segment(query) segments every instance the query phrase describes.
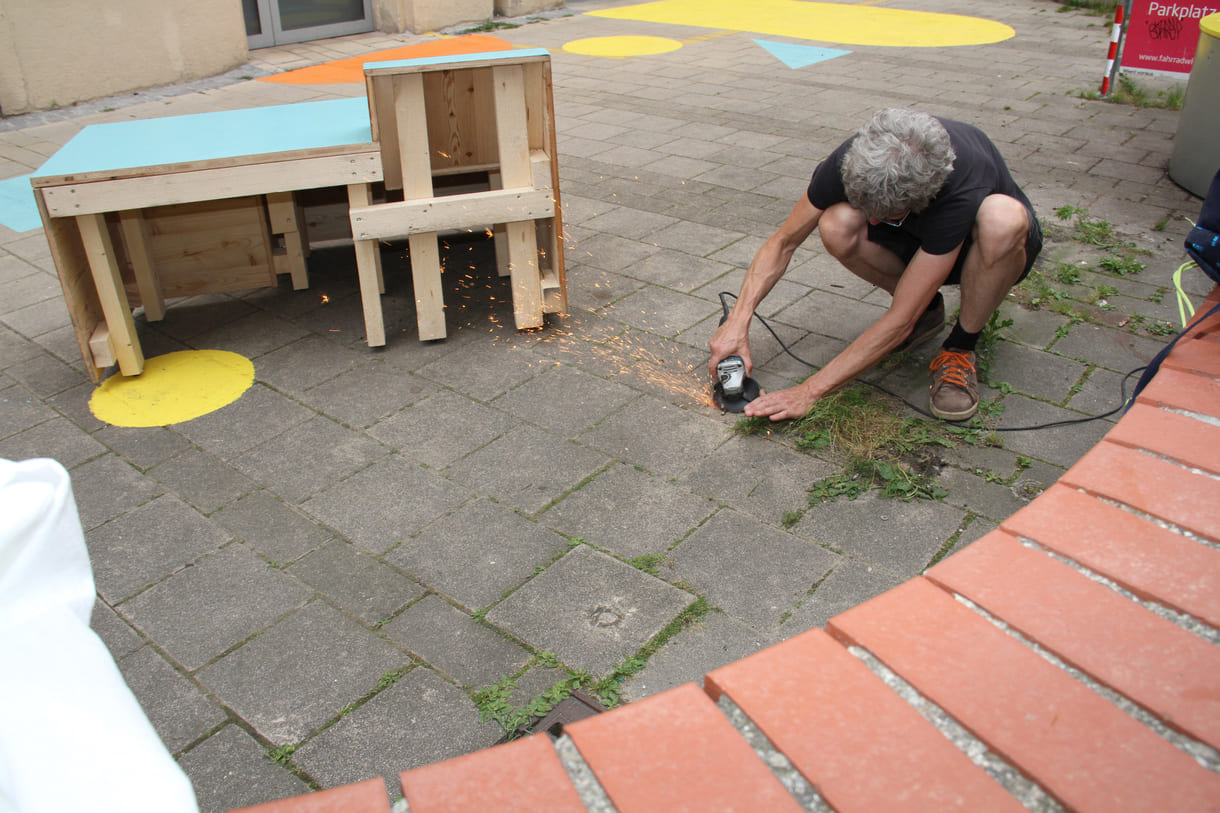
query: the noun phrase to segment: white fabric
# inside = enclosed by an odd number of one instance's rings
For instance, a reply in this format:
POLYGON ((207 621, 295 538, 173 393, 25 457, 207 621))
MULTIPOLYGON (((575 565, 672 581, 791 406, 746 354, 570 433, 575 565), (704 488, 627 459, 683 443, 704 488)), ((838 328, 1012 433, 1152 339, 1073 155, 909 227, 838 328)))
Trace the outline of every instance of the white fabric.
POLYGON ((21 813, 57 813, 74 808, 95 811, 146 811, 194 813, 198 808, 189 780, 167 751, 123 679, 107 648, 89 626, 95 594, 92 572, 68 474, 56 461, 40 459, 17 462, 0 459, 0 810, 21 813))

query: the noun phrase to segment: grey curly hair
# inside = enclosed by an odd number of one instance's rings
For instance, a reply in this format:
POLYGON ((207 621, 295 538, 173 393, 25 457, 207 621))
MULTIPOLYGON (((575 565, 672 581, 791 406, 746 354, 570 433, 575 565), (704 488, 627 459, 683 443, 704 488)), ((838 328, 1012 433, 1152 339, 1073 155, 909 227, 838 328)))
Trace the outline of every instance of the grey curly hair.
POLYGON ((871 218, 882 219, 904 211, 920 212, 925 209, 949 176, 956 157, 947 132, 941 123, 928 114, 899 108, 880 110, 861 127, 842 161, 841 176, 849 202, 871 218))

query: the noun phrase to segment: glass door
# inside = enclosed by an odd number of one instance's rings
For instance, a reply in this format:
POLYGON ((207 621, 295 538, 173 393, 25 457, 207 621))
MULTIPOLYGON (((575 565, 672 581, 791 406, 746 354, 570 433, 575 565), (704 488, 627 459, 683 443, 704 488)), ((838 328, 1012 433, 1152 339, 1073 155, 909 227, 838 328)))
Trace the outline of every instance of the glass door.
POLYGON ((370 0, 242 0, 249 47, 256 48, 370 31, 374 28, 370 0))

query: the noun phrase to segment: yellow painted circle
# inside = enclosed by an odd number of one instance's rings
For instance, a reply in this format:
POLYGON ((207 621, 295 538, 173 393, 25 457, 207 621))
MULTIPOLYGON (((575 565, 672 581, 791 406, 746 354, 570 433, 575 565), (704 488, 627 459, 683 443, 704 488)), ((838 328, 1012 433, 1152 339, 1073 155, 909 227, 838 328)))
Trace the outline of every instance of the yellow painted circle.
POLYGON ((564 45, 564 50, 571 53, 589 56, 621 58, 662 54, 682 48, 682 43, 671 38, 648 36, 606 36, 575 40, 564 45))
POLYGON ((90 410, 99 420, 120 427, 153 427, 185 422, 209 413, 237 400, 254 382, 254 366, 248 359, 235 353, 215 350, 194 350, 175 352, 147 359, 142 375, 129 377, 115 375, 105 381, 94 393, 90 401, 90 410))

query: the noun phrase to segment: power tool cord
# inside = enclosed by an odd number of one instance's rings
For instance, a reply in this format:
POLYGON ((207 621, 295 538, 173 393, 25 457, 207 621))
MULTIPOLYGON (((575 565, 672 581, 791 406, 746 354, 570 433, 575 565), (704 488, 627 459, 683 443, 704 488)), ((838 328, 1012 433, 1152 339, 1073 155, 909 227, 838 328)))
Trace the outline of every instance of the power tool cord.
MULTIPOLYGON (((1096 415, 1020 427, 988 427, 988 431, 1007 432, 1033 431, 1085 423, 1109 417, 1123 410, 1128 403, 1127 383, 1132 377, 1142 372, 1146 368, 1141 366, 1127 373, 1120 382, 1120 394, 1122 398, 1120 405, 1104 413, 1096 415)), ((900 401, 918 414, 933 420, 940 420, 934 415, 899 395, 890 391, 879 384, 857 377, 855 381, 875 389, 888 396, 900 401)), ((802 359, 794 353, 770 325, 765 318, 756 313, 752 317, 757 319, 776 340, 784 352, 798 362, 814 370, 820 369, 817 365, 802 359)), ((725 296, 737 298, 735 294, 723 290, 719 295, 725 318, 730 310, 725 296)))

